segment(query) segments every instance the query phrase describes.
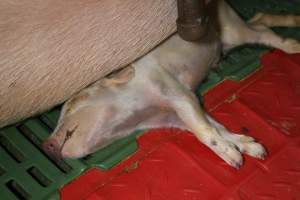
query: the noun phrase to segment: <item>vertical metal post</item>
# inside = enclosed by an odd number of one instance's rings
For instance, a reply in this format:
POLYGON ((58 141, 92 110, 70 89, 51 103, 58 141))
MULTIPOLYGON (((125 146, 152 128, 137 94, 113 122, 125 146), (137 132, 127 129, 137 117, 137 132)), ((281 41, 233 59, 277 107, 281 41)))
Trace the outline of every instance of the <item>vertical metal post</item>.
POLYGON ((205 12, 205 0, 177 0, 178 15, 177 24, 177 29, 178 33, 182 39, 189 41, 195 41, 199 40, 206 34, 209 20, 208 17, 205 12))

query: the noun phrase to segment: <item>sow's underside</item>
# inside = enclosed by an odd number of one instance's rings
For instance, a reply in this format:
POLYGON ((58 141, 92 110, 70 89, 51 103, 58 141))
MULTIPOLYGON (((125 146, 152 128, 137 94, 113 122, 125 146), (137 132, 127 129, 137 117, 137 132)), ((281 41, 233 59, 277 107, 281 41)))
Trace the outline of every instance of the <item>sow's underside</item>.
POLYGON ((4 126, 21 119, 44 111, 62 102, 81 89, 114 70, 124 66, 130 63, 153 48, 176 30, 176 21, 177 13, 175 0, 154 0, 150 1, 144 0, 92 0, 88 1, 78 0, 69 1, 65 0, 33 0, 16 2, 5 1, 0 4, 0 113, 0 127, 4 126))

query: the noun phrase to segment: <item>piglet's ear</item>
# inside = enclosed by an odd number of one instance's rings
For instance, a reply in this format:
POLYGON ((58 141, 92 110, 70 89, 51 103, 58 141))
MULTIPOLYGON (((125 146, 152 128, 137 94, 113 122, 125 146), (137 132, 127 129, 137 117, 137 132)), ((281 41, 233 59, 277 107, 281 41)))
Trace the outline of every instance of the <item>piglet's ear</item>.
POLYGON ((101 85, 108 87, 114 85, 124 84, 128 82, 134 77, 135 73, 135 70, 131 65, 127 67, 122 69, 115 72, 114 72, 106 77, 101 81, 101 85))

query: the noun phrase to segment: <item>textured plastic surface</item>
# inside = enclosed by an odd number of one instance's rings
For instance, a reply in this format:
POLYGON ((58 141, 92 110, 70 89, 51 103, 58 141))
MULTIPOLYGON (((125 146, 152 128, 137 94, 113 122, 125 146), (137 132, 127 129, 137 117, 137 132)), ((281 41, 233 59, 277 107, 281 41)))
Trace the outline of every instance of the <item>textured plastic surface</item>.
POLYGON ((209 200, 224 199, 229 200, 268 199, 293 200, 300 199, 300 116, 300 54, 291 56, 279 51, 264 55, 262 62, 264 67, 240 82, 235 82, 231 80, 227 80, 208 92, 205 96, 205 105, 208 111, 219 121, 226 125, 230 130, 252 136, 256 138, 265 145, 269 153, 267 160, 262 161, 246 156, 244 165, 239 171, 231 168, 215 155, 191 134, 173 129, 169 130, 153 130, 139 138, 138 142, 140 147, 138 152, 126 161, 107 172, 102 172, 94 169, 65 187, 61 191, 63 200, 75 199, 102 200, 126 199, 135 200, 151 199, 160 200, 170 199, 175 200, 194 199, 209 200))

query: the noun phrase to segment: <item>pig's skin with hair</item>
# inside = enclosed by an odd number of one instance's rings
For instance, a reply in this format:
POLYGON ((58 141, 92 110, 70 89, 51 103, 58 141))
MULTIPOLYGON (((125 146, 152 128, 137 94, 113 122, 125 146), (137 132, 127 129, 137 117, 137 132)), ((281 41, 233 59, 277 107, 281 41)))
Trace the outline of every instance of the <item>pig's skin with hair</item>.
POLYGON ((81 89, 114 70, 126 65, 150 50, 174 32, 176 28, 175 22, 177 17, 176 0, 87 0, 35 0, 25 1, 5 0, 0 2, 0 128, 16 121, 42 112, 62 102, 81 89))

